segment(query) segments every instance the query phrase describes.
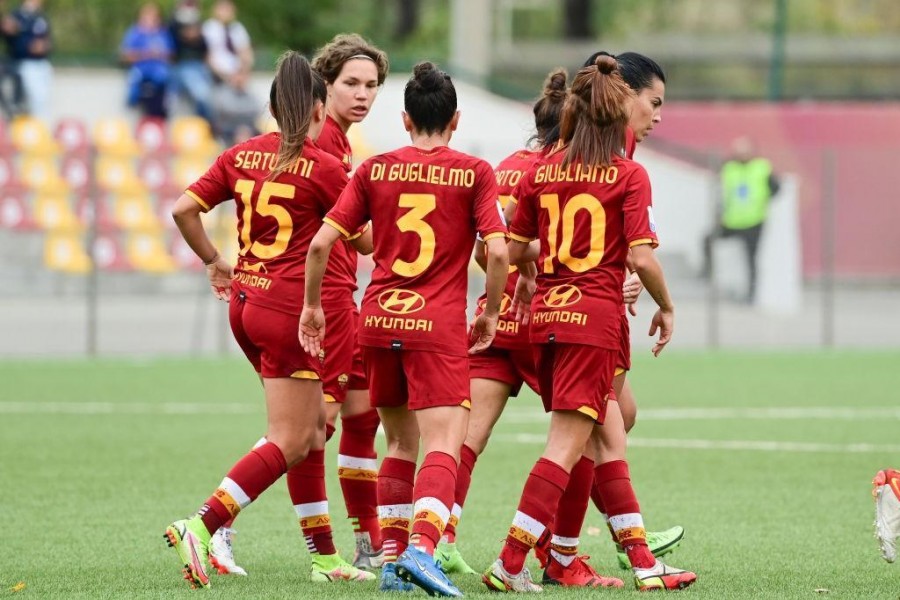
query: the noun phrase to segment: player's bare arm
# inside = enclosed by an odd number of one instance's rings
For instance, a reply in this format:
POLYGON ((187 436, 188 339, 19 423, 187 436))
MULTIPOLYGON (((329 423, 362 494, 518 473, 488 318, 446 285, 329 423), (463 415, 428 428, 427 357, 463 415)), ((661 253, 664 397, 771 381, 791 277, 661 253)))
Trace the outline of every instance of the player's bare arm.
POLYGON ((204 263, 212 291, 216 298, 225 301, 230 300, 231 288, 231 281, 234 276, 233 266, 223 259, 205 231, 200 215, 203 209, 194 199, 184 193, 173 207, 172 216, 178 228, 188 245, 204 263))
POLYGON ((659 330, 659 337, 652 351, 657 357, 671 339, 674 326, 674 306, 672 302, 661 266, 655 255, 652 247, 648 244, 642 244, 632 247, 632 255, 635 271, 659 308, 651 321, 649 335, 653 336, 659 330))
POLYGON ((480 352, 489 347, 494 338, 499 317, 500 306, 508 274, 509 260, 505 239, 498 237, 489 239, 485 243, 487 251, 486 288, 487 296, 483 312, 475 320, 472 331, 474 342, 469 351, 472 354, 480 352))
POLYGON ((304 305, 299 322, 299 337, 301 345, 306 352, 313 356, 318 356, 321 349, 325 334, 325 321, 324 312, 321 305, 321 287, 329 255, 333 246, 340 237, 341 233, 332 226, 326 223, 318 231, 312 241, 307 256, 305 279, 304 305))

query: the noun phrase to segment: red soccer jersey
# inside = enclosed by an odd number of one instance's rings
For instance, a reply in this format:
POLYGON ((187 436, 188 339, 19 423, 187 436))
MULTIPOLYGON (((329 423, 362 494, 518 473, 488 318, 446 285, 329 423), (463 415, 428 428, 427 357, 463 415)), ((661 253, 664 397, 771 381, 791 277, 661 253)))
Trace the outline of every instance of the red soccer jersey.
POLYGON ((513 239, 525 242, 540 238, 541 249, 538 264, 538 285, 532 306, 531 339, 534 343, 558 342, 588 344, 617 351, 620 344, 622 292, 628 247, 644 243, 657 244, 656 228, 652 216, 650 182, 645 170, 636 162, 617 156, 609 168, 591 167, 576 163, 562 169, 563 151, 537 159, 515 191, 519 205, 510 229, 513 239))
MULTIPOLYGON (((337 309, 355 307, 353 295, 357 288, 357 276, 358 254, 355 248, 346 240, 340 240, 333 248, 329 258, 323 283, 322 296, 322 306, 337 309)), ((352 151, 348 138, 334 119, 327 115, 316 144, 323 150, 340 160, 345 171, 349 173, 352 168, 352 151)))
POLYGON ((338 160, 307 140, 301 157, 293 170, 282 173, 273 181, 268 180, 272 167, 276 164, 280 133, 271 133, 252 138, 224 152, 207 172, 185 192, 193 198, 207 211, 226 200, 236 199, 238 222, 239 255, 232 286, 234 293, 244 293, 247 301, 292 314, 300 314, 303 305, 305 262, 310 242, 320 226, 321 219, 332 206, 347 183, 347 177, 338 160))
POLYGON ((409 146, 369 159, 358 168, 351 182, 325 220, 346 235, 372 219, 375 269, 362 303, 359 342, 368 346, 433 351, 462 355, 467 353, 466 324, 467 268, 477 232, 486 240, 507 233, 498 209, 496 180, 490 166, 484 161, 446 147, 426 151, 409 146))
MULTIPOLYGON (((507 349, 517 349, 527 346, 529 342, 528 326, 524 326, 515 319, 515 315, 510 311, 518 277, 518 270, 511 265, 502 301, 496 337, 495 338, 492 347, 507 349)), ((521 178, 529 169, 538 155, 537 151, 519 150, 501 161, 495 170, 495 175, 497 180, 500 203, 504 209, 509 202, 517 202, 512 195, 521 178)), ((479 298, 476 315, 481 314, 486 300, 486 293, 479 298)))

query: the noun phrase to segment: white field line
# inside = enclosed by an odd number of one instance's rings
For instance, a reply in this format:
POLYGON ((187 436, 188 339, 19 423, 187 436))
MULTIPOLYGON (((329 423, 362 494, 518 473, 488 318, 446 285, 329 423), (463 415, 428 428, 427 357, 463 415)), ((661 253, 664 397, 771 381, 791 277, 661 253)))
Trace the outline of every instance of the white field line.
POLYGON ((158 403, 100 402, 10 402, 0 401, 0 414, 33 414, 100 415, 115 414, 164 415, 173 414, 182 415, 251 414, 264 412, 264 405, 260 399, 259 403, 158 403))
MULTIPOLYGON (((845 421, 858 420, 900 420, 900 407, 851 408, 805 407, 749 408, 684 408, 662 409, 638 409, 638 421, 711 420, 841 420, 845 421)), ((549 417, 545 413, 532 410, 508 410, 501 417, 501 423, 527 423, 548 421, 549 417)))
MULTIPOLYGON (((634 438, 629 436, 628 443, 629 447, 664 449, 714 450, 817 453, 900 453, 900 445, 859 443, 841 444, 772 441, 705 440, 701 439, 662 439, 634 438)), ((520 444, 541 445, 546 444, 546 434, 536 434, 521 433, 517 434, 495 434, 491 438, 520 444)))

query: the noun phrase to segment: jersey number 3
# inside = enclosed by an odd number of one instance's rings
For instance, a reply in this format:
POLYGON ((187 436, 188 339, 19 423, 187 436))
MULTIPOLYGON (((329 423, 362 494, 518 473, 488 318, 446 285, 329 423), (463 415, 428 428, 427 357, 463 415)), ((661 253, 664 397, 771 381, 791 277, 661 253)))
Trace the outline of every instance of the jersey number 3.
POLYGON ((436 209, 436 196, 432 194, 400 194, 399 199, 399 207, 412 209, 397 220, 397 227, 402 232, 414 232, 420 239, 420 246, 419 253, 416 259, 410 262, 398 258, 393 261, 392 268, 393 272, 403 277, 414 277, 424 272, 434 259, 435 245, 435 232, 429 224, 424 221, 424 217, 436 209))

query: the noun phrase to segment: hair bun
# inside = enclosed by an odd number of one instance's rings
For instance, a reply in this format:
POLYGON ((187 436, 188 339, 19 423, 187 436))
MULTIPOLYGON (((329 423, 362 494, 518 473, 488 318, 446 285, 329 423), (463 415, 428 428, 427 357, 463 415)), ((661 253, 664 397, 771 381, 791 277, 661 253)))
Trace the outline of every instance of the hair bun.
POLYGON ((550 72, 544 84, 544 95, 550 95, 556 93, 566 93, 568 73, 564 68, 557 68, 550 72))
POLYGON ((438 69, 434 63, 426 61, 418 64, 414 67, 413 76, 414 81, 422 91, 431 92, 440 90, 443 86, 448 77, 444 72, 438 69))
POLYGON ((602 74, 609 74, 618 68, 618 63, 614 57, 607 55, 598 55, 595 59, 594 63, 602 74))

